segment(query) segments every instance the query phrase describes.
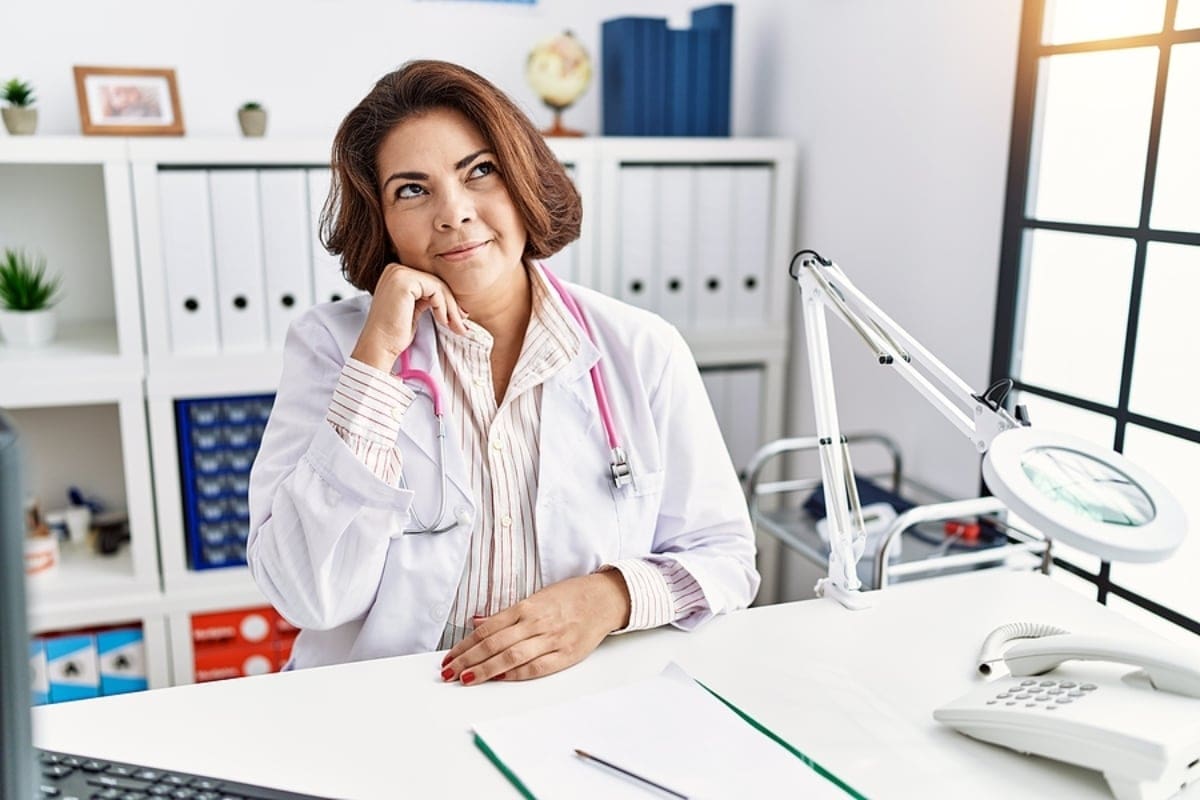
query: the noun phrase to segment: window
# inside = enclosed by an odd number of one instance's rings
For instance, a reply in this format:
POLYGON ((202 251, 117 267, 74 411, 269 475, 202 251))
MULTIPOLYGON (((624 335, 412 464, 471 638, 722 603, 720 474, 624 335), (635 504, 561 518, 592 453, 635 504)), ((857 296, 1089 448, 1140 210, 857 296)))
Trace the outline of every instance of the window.
POLYGON ((1200 594, 1193 585, 1200 568, 1200 326, 1194 318, 1200 307, 1200 118, 1200 0, 1026 0, 1023 12, 993 356, 993 378, 1013 377, 1015 401, 1028 406, 1032 421, 1116 448, 1160 479, 1183 502, 1192 532, 1170 560, 1156 564, 1109 564, 1070 548, 1056 547, 1056 564, 1095 586, 1097 600, 1174 623, 1175 629, 1200 634, 1200 594))

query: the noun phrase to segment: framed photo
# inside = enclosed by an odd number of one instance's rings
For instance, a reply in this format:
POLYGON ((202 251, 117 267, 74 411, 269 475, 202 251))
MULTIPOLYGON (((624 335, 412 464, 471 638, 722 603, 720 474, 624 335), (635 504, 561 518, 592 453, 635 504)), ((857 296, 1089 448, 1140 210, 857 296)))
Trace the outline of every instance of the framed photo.
POLYGON ((183 135, 184 127, 174 69, 74 66, 74 73, 82 131, 86 135, 183 135))

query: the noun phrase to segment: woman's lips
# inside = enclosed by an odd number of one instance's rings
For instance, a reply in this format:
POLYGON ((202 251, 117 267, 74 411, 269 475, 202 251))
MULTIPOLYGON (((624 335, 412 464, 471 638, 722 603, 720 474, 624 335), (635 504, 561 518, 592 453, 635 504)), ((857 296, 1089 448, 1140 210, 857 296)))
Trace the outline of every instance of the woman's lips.
POLYGON ((439 254, 439 258, 448 261, 461 261, 474 257, 488 242, 484 241, 470 244, 439 254))

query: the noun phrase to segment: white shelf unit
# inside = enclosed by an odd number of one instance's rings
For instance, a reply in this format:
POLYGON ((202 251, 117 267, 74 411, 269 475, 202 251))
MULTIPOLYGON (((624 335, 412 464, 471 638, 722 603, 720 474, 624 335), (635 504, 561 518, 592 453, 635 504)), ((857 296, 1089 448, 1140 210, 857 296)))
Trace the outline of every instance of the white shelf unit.
MULTIPOLYGON (((67 562, 60 577, 71 577, 70 590, 51 581, 33 589, 32 617, 34 630, 139 620, 145 631, 153 685, 190 682, 194 678, 190 615, 266 604, 244 567, 193 571, 188 568, 174 404, 177 399, 273 393, 282 367, 279 348, 267 346, 248 352, 176 352, 172 345, 159 175, 180 171, 304 170, 313 175, 328 167, 329 142, 237 139, 104 139, 38 137, 0 140, 0 169, 22 176, 24 186, 47 169, 73 168, 98 172, 100 190, 88 202, 104 202, 113 312, 105 319, 68 319, 57 344, 35 356, 0 350, 0 376, 19 375, 21 380, 0 380, 0 406, 22 408, 110 402, 117 404, 135 546, 127 556, 94 571, 67 562)), ((726 436, 745 436, 754 446, 783 434, 789 286, 785 268, 792 237, 796 170, 794 142, 771 139, 551 139, 550 147, 571 172, 585 208, 580 240, 549 261, 559 276, 619 296, 624 273, 621 189, 628 170, 647 167, 689 169, 697 181, 745 166, 768 176, 769 197, 760 205, 762 232, 751 248, 763 292, 761 314, 702 326, 693 319, 674 319, 702 367, 726 436), (757 376, 752 397, 738 396, 746 381, 731 379, 723 390, 716 387, 725 373, 757 376), (727 394, 724 406, 714 393, 727 394)), ((742 252, 735 240, 722 267, 725 281, 735 282, 742 252)), ((676 254, 699 279, 703 264, 716 260, 690 250, 676 254)), ((305 191, 313 215, 323 197, 322 183, 310 178, 305 191)), ((311 260, 297 269, 316 269, 320 254, 309 216, 311 260)), ((5 184, 0 196, 0 211, 18 202, 5 184)), ((707 194, 689 192, 690 209, 707 194)), ((322 296, 313 278, 311 297, 322 296)), ((0 229, 0 245, 10 240, 0 229)))
POLYGON ((11 137, 0 142, 0 244, 45 256, 49 271, 62 277, 58 336, 51 345, 30 351, 0 344, 0 404, 24 424, 26 460, 37 483, 28 488, 49 510, 66 504, 59 491, 65 482, 120 486, 122 495, 103 498, 128 512, 131 541, 114 556, 101 556, 64 542, 59 569, 29 582, 30 627, 33 634, 126 623, 140 624, 144 631, 149 685, 157 687, 171 683, 159 572, 151 472, 146 444, 143 347, 135 233, 125 140, 66 137, 11 137))

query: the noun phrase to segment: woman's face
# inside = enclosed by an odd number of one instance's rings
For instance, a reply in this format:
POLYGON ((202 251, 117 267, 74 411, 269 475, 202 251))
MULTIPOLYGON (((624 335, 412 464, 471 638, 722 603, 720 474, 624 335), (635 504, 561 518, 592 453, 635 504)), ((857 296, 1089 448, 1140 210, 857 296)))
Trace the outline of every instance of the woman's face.
POLYGON ((463 297, 491 290, 502 290, 519 277, 526 240, 526 230, 496 165, 496 157, 475 125, 458 111, 438 108, 398 124, 382 142, 376 160, 381 207, 390 239, 400 264, 433 274, 445 282, 456 296, 463 297))

